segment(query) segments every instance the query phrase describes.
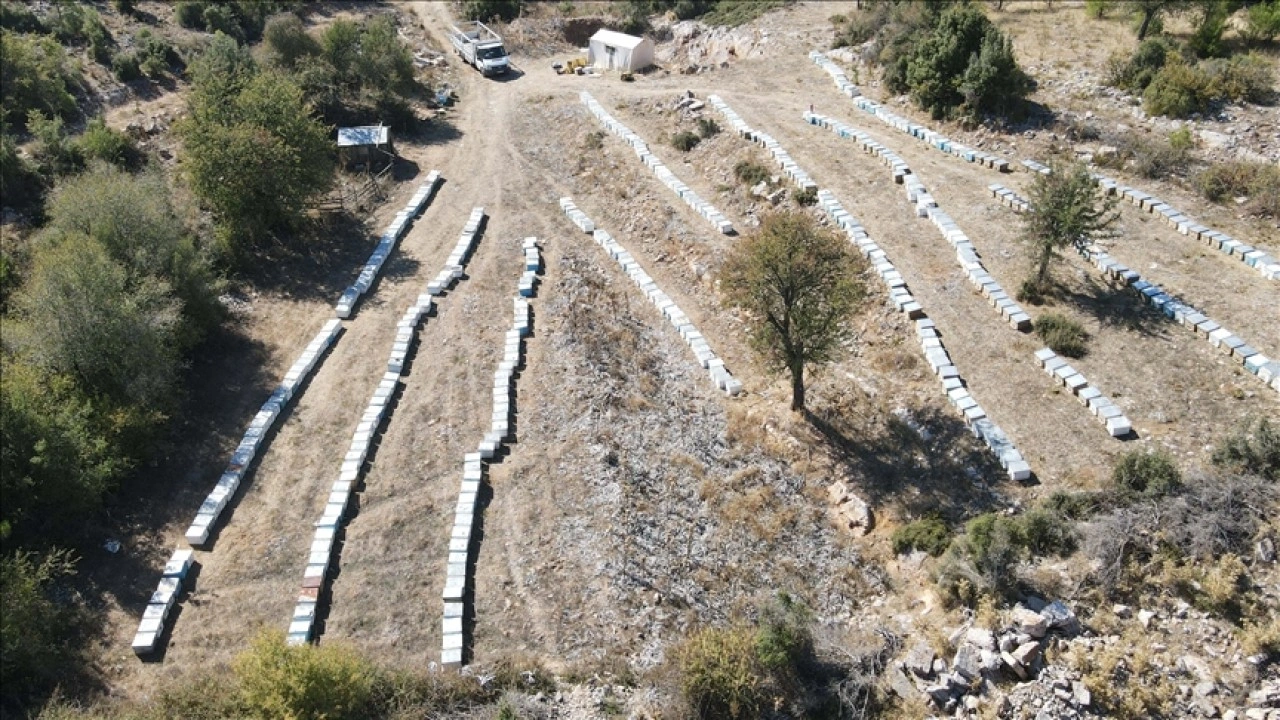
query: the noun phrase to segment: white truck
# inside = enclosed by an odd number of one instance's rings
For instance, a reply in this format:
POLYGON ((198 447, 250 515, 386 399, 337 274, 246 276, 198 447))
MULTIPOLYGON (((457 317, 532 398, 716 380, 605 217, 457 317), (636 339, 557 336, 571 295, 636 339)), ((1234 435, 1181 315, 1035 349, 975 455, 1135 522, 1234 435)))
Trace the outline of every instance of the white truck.
POLYGON ((453 25, 448 31, 449 38, 459 55, 469 64, 475 67, 486 77, 508 73, 509 59, 500 36, 481 22, 477 21, 469 21, 453 25))

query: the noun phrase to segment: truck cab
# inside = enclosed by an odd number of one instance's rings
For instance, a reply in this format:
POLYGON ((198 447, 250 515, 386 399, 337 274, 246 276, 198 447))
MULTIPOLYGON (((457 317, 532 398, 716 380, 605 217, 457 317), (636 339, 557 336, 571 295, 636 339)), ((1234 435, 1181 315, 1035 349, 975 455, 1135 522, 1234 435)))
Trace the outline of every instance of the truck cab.
POLYGON ((486 76, 505 74, 509 69, 509 57, 501 42, 478 45, 476 52, 476 67, 486 76))

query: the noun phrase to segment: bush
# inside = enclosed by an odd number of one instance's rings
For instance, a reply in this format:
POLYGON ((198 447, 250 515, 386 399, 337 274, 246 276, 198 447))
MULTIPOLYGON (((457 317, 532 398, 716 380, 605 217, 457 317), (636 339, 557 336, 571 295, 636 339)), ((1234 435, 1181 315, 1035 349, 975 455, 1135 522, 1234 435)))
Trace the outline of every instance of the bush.
POLYGON ((1162 452, 1151 452, 1133 451, 1122 456, 1113 468, 1112 481, 1118 491, 1124 495, 1132 496, 1159 497, 1176 493, 1182 488, 1181 474, 1170 455, 1162 452))
POLYGON ((816 188, 811 187, 807 188, 795 188, 792 193, 792 198, 798 205, 805 206, 811 206, 817 203, 817 192, 816 188))
POLYGON ((835 29, 835 38, 832 43, 831 48, 861 45, 874 37, 889 22, 891 9, 887 3, 868 3, 848 17, 841 15, 833 16, 831 20, 835 29))
POLYGON ((1275 93, 1272 63, 1257 53, 1234 56, 1228 60, 1215 60, 1204 63, 1204 69, 1209 78, 1210 93, 1214 97, 1222 100, 1263 104, 1271 102, 1275 93))
POLYGON ((688 152, 698 145, 701 139, 697 134, 687 131, 682 131, 672 136, 672 145, 676 148, 684 152, 688 152))
POLYGON ((205 28, 204 12, 207 4, 199 0, 180 0, 175 6, 175 13, 178 24, 182 27, 190 29, 201 30, 205 28))
POLYGON ((714 119, 708 118, 699 118, 698 123, 698 129, 700 136, 704 139, 708 139, 721 131, 720 126, 716 123, 714 119))
POLYGON ((809 626, 813 619, 808 609, 785 592, 780 592, 772 602, 763 608, 757 626, 755 646, 756 653, 762 665, 771 671, 785 675, 804 663, 813 654, 813 639, 809 626))
POLYGON ((1167 64, 1153 77, 1143 94, 1144 108, 1150 115, 1162 115, 1174 118, 1186 118, 1194 114, 1207 112, 1213 99, 1210 76, 1200 68, 1179 61, 1167 64))
POLYGON ((32 12, 25 3, 0 3, 0 27, 22 33, 42 34, 47 32, 47 29, 36 14, 32 12))
POLYGON ((941 555, 949 546, 951 539, 950 531, 940 517, 930 516, 910 523, 895 530, 891 537, 894 553, 900 555, 915 550, 921 550, 932 556, 941 555))
POLYGON ((1224 54, 1222 38, 1230 12, 1226 2, 1216 1, 1206 3, 1202 6, 1200 21, 1187 44, 1187 48, 1197 57, 1218 57, 1224 54))
POLYGON ((1030 510, 1019 518, 1020 531, 1019 535, 1020 543, 1034 556, 1056 555, 1064 558, 1077 548, 1077 537, 1073 526, 1065 517, 1049 508, 1030 510))
POLYGON ((1212 455, 1214 465, 1232 472, 1255 474, 1274 482, 1280 480, 1280 431, 1273 427, 1268 419, 1262 418, 1254 425, 1246 425, 1219 443, 1212 455))
POLYGON ((971 116, 987 113, 1006 114, 1015 108, 1032 89, 1033 82, 1017 65, 1013 55, 1011 42, 986 17, 979 8, 965 3, 948 6, 923 42, 918 45, 907 63, 906 82, 916 103, 937 119, 953 115, 960 110, 971 116))
POLYGON ((761 182, 766 181, 771 177, 771 173, 768 167, 749 160, 744 160, 737 163, 734 168, 735 177, 742 183, 753 186, 761 182))
POLYGON ((252 715, 265 718, 368 718, 374 699, 376 670, 367 660, 341 645, 304 646, 288 647, 282 633, 265 631, 252 641, 251 648, 236 658, 233 667, 239 681, 243 703, 252 715))
POLYGON ((211 33, 216 33, 220 32, 230 37, 243 41, 245 38, 234 10, 231 6, 219 3, 205 5, 202 15, 202 23, 205 30, 211 33))
POLYGON ((43 557, 27 552, 8 554, 0 559, 0 605, 5 609, 0 615, 0 693, 6 707, 32 707, 31 698, 50 689, 57 683, 67 679, 68 665, 74 660, 69 641, 71 614, 63 604, 52 600, 53 584, 60 578, 74 573, 75 560, 66 551, 56 551, 43 557))
POLYGON ((117 54, 112 61, 112 70, 116 78, 122 82, 129 82, 140 79, 142 76, 139 60, 137 54, 132 52, 122 53, 117 54))
POLYGON ((1244 196, 1250 198, 1249 208, 1252 212, 1280 219, 1280 169, 1272 164, 1234 161, 1213 165, 1194 177, 1194 184, 1198 191, 1209 200, 1219 202, 1235 197, 1244 196))
POLYGON ((72 118, 76 112, 76 102, 70 91, 81 83, 79 72, 68 59, 62 46, 51 37, 23 35, 3 30, 0 34, 0 98, 0 116, 7 127, 19 131, 26 129, 29 115, 32 110, 38 110, 51 117, 72 118))
POLYGON ((1265 0, 1248 8, 1246 16, 1246 26, 1242 33, 1245 40, 1251 44, 1260 44, 1269 42, 1280 35, 1280 3, 1276 0, 1265 0))
POLYGON ((123 166, 130 165, 136 150, 130 138, 123 133, 107 126, 100 116, 90 121, 82 135, 75 141, 81 153, 87 161, 97 160, 123 166))
POLYGON ((1056 313, 1044 313, 1035 322, 1035 330, 1037 334, 1052 350, 1060 355, 1073 358, 1082 358, 1087 352, 1086 342, 1087 334, 1080 324, 1063 315, 1056 313))
POLYGON ((285 13, 272 18, 266 23, 264 31, 264 42, 269 50, 272 63, 288 69, 294 69, 300 58, 320 55, 320 45, 306 30, 301 21, 295 14, 285 13))
POLYGON ((677 661, 681 676, 682 693, 699 718, 755 718, 762 708, 764 697, 763 679, 765 672, 756 653, 756 637, 749 627, 739 626, 727 629, 705 629, 689 638, 677 651, 677 661))
POLYGON ((522 4, 520 0, 465 0, 462 4, 462 18, 470 20, 480 20, 486 22, 497 20, 504 22, 509 22, 517 18, 520 14, 522 4))
POLYGON ((1045 509, 1064 518, 1072 520, 1085 520, 1101 510, 1104 504, 1104 499, 1100 493, 1056 491, 1043 503, 1045 509))
POLYGON ((1131 57, 1126 59, 1121 56, 1113 56, 1108 63, 1107 81, 1110 85, 1134 92, 1140 92, 1146 89, 1156 75, 1165 65, 1169 55, 1170 49, 1166 42, 1159 38, 1150 38, 1141 42, 1131 57))
POLYGON ((113 0, 112 4, 116 11, 122 15, 131 16, 134 12, 136 8, 136 0, 113 0))

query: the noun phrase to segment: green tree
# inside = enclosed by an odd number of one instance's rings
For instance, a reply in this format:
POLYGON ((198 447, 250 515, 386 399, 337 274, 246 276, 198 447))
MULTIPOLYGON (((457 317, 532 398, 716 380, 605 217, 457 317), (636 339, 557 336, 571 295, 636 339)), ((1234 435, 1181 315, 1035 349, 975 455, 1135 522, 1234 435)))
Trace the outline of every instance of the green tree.
POLYGON ((0 205, 20 210, 29 209, 38 202, 42 194, 44 182, 33 165, 24 157, 18 153, 16 139, 6 132, 0 134, 0 205))
POLYGON ((1231 10, 1226 0, 1203 0, 1199 12, 1199 19, 1194 33, 1188 42, 1188 48, 1198 57, 1204 58, 1222 56, 1225 50, 1222 44, 1222 38, 1231 10))
POLYGON ((58 176, 65 175, 78 171, 83 165, 83 158, 78 147, 66 133, 65 124, 61 117, 56 116, 50 117, 38 110, 32 110, 29 114, 27 125, 36 142, 33 154, 43 172, 49 176, 58 176))
POLYGON ((509 22, 520 16, 522 0, 465 0, 462 5, 462 17, 469 20, 479 20, 488 22, 496 19, 505 22, 509 22))
POLYGON ((962 106, 971 115, 987 112, 1007 112, 1019 103, 1031 89, 1031 80, 1018 66, 1012 52, 1012 45, 978 7, 960 2, 943 11, 923 40, 914 46, 906 63, 905 82, 917 104, 937 118, 947 117, 962 106))
POLYGON ((1031 251, 1035 271, 1028 282, 1034 291, 1042 292, 1048 289, 1052 263, 1063 249, 1070 247, 1081 250, 1097 240, 1113 236, 1111 227, 1118 219, 1115 198, 1102 196, 1096 187, 1087 167, 1080 163, 1069 165, 1054 163, 1050 174, 1038 174, 1030 191, 1030 200, 1034 211, 1024 215, 1024 237, 1031 251))
POLYGON ((1031 91, 1033 83, 1017 64, 1013 51, 1012 41, 997 30, 992 29, 983 36, 981 50, 975 60, 971 59, 960 81, 959 88, 964 98, 964 103, 971 113, 992 113, 1000 115, 1009 115, 1031 91))
POLYGON ((65 52, 56 40, 47 36, 22 35, 4 30, 0 32, 0 98, 3 122, 11 128, 20 131, 24 130, 31 110, 38 110, 51 117, 71 118, 76 114, 76 102, 70 91, 81 83, 79 73, 68 60, 65 52))
POLYGON ((377 674, 373 665, 350 649, 339 645, 289 647, 281 633, 265 631, 255 638, 249 649, 236 658, 233 667, 240 684, 243 701, 253 715, 262 718, 333 719, 370 717, 377 674))
POLYGON ((337 19, 323 31, 320 42, 324 58, 332 68, 337 82, 346 88, 359 87, 359 77, 357 73, 357 61, 360 51, 360 25, 352 20, 337 19))
POLYGON ((356 69, 362 85, 373 90, 375 95, 408 95, 413 92, 415 83, 413 58, 408 49, 400 40, 392 16, 384 15, 367 22, 362 29, 360 36, 359 54, 356 63, 356 69))
POLYGON ((75 144, 82 156, 89 161, 97 160, 123 167, 133 164, 137 150, 130 138, 125 134, 106 125, 103 118, 99 116, 90 121, 81 135, 75 140, 75 144))
POLYGON ((239 44, 235 39, 224 34, 216 34, 208 46, 191 64, 188 70, 192 88, 189 97, 189 105, 193 115, 197 115, 201 121, 226 121, 232 102, 258 72, 258 67, 247 49, 239 44))
POLYGON ((253 75, 237 93, 221 80, 215 81, 216 92, 206 92, 197 79, 192 101, 192 114, 176 127, 184 143, 183 163, 194 193, 213 211, 223 247, 233 255, 266 238, 272 231, 295 229, 303 218, 308 201, 332 187, 334 158, 327 127, 316 120, 299 87, 288 77, 271 71, 253 75), (228 99, 219 107, 207 106, 208 98, 225 94, 228 99))
POLYGON ((264 41, 269 51, 269 57, 272 64, 292 71, 301 58, 314 56, 320 53, 320 45, 307 31, 298 17, 290 13, 284 13, 268 19, 264 31, 264 41))
POLYGON ((1245 40, 1251 44, 1257 45, 1269 42, 1280 36, 1280 0, 1264 0, 1249 7, 1246 14, 1246 25, 1242 33, 1245 40))
POLYGON ((847 321, 865 294, 858 276, 861 262, 844 239, 818 226, 809 216, 798 213, 785 213, 768 216, 758 231, 739 243, 726 263, 721 283, 727 305, 743 310, 751 317, 749 331, 753 345, 772 367, 788 370, 792 383, 792 411, 805 409, 805 367, 831 361, 848 335, 847 321))
POLYGON ((59 185, 49 202, 47 227, 40 237, 44 244, 56 244, 64 238, 82 235, 93 238, 126 272, 129 284, 144 283, 150 278, 169 285, 181 303, 184 320, 176 337, 182 350, 192 347, 222 316, 216 297, 218 285, 207 253, 200 247, 178 218, 171 204, 169 186, 158 169, 132 175, 110 165, 96 164, 84 173, 59 185))
POLYGON ((102 244, 85 235, 68 235, 47 247, 39 248, 34 258, 32 276, 17 299, 19 320, 10 330, 24 357, 48 372, 70 376, 92 397, 99 395, 115 405, 159 411, 172 405, 179 360, 180 305, 165 282, 150 277, 131 282, 127 270, 112 259, 102 244))
POLYGON ((33 694, 45 691, 67 676, 68 665, 73 653, 67 642, 66 627, 71 618, 64 608, 49 598, 51 585, 61 577, 74 572, 74 561, 68 552, 56 552, 40 557, 33 553, 20 552, 0 557, 0 646, 0 694, 6 707, 14 708, 23 707, 33 694))
POLYGON ((1189 4, 1188 0, 1133 0, 1132 5, 1133 10, 1138 19, 1137 28, 1137 37, 1139 41, 1145 39, 1150 31, 1159 26, 1162 16, 1180 11, 1189 4))

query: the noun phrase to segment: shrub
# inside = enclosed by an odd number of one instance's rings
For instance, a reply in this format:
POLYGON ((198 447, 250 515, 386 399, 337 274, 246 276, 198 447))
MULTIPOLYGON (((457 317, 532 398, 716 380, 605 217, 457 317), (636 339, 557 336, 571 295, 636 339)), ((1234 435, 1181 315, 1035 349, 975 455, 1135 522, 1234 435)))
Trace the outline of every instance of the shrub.
POLYGON ((602 149, 604 145, 603 142, 605 135, 603 131, 594 130, 587 133, 584 142, 586 148, 590 150, 598 150, 602 149))
POLYGON ((1213 99, 1210 76, 1201 69, 1183 62, 1173 62, 1164 66, 1152 79, 1143 94, 1144 106, 1148 114, 1168 116, 1174 118, 1185 118, 1197 113, 1207 112, 1213 99))
POLYGON ((88 160, 98 160, 122 166, 130 164, 135 149, 131 140, 123 133, 107 126, 100 116, 90 121, 82 135, 76 141, 80 153, 88 160))
POLYGON ((14 2, 0 3, 0 27, 22 33, 43 34, 48 30, 36 14, 32 12, 26 4, 14 2))
POLYGON ((249 649, 236 658, 233 667, 240 684, 242 699, 250 714, 266 718, 357 718, 369 716, 373 702, 376 674, 375 668, 352 650, 338 645, 288 647, 281 633, 265 631, 254 639, 249 649))
POLYGON ((137 54, 133 52, 123 53, 116 54, 112 61, 112 70, 116 78, 122 82, 129 82, 140 79, 142 76, 139 60, 137 54))
POLYGON ((832 48, 861 45, 871 39, 889 22, 891 9, 887 3, 868 3, 849 17, 842 15, 833 16, 831 20, 835 29, 835 38, 832 43, 832 48))
POLYGON ((113 0, 112 4, 118 13, 128 16, 132 15, 136 8, 136 0, 113 0))
POLYGON ((702 140, 697 134, 687 131, 682 131, 673 135, 671 143, 674 147, 682 151, 687 152, 693 149, 702 140))
POLYGON ((698 132, 703 139, 707 139, 720 132, 721 130, 720 126, 716 123, 714 119, 708 118, 699 118, 698 123, 698 132))
MULTIPOLYGON (((18 210, 24 210, 38 202, 42 194, 44 181, 30 161, 18 153, 16 141, 12 135, 6 133, 0 136, 0 205, 18 210)), ((5 263, 1 267, 6 274, 0 283, 0 311, 2 309, 13 280, 11 259, 9 243, 5 243, 5 247, 0 250, 0 262, 5 263)))
POLYGON ((1188 127, 1182 127, 1169 133, 1168 140, 1170 148, 1177 153, 1185 153, 1194 147, 1194 139, 1188 127))
POLYGON ((979 8, 966 4, 949 5, 922 43, 917 46, 907 62, 906 82, 916 103, 937 118, 947 117, 962 109, 969 115, 992 112, 1007 113, 1020 103, 1032 88, 1032 81, 1018 66, 1013 56, 1011 42, 986 17, 979 8))
POLYGON ((202 15, 202 23, 205 30, 212 33, 220 32, 228 36, 244 41, 244 35, 241 29, 240 24, 232 6, 219 3, 213 3, 205 6, 202 15))
POLYGON ((766 181, 771 177, 771 172, 767 167, 758 163, 748 160, 744 160, 737 163, 734 168, 735 177, 742 183, 753 186, 761 182, 766 181))
POLYGON ((1269 42, 1280 35, 1280 3, 1275 0, 1265 0, 1248 8, 1246 16, 1246 26, 1242 33, 1245 40, 1251 44, 1260 44, 1269 42))
POLYGON ((677 651, 677 661, 681 676, 681 691, 699 718, 753 718, 757 716, 764 700, 764 678, 765 672, 756 653, 756 637, 749 627, 739 626, 726 629, 705 629, 693 635, 677 651))
POLYGON ((1081 520, 1086 519, 1098 512, 1104 504, 1104 499, 1100 494, 1084 492, 1073 493, 1065 491, 1056 491, 1048 497, 1044 503, 1045 509, 1064 518, 1072 520, 1081 520))
POLYGON ((788 674, 807 659, 813 653, 813 639, 809 626, 813 619, 808 609, 785 592, 779 592, 774 601, 763 608, 757 626, 755 648, 757 656, 764 667, 776 673, 788 674))
POLYGON ((1234 56, 1228 60, 1215 60, 1204 63, 1204 69, 1209 78, 1210 93, 1213 97, 1229 101, 1248 102, 1263 104, 1270 102, 1274 95, 1274 78, 1272 64, 1265 57, 1256 53, 1234 56))
POLYGON ((1194 177, 1194 183, 1198 191, 1209 200, 1219 202, 1238 196, 1250 197, 1250 210, 1259 214, 1280 217, 1280 169, 1272 164, 1234 161, 1213 165, 1194 177))
POLYGON ((932 556, 941 555, 949 546, 951 539, 950 531, 940 517, 932 516, 914 521, 895 530, 890 538, 895 554, 902 554, 915 550, 921 550, 932 556))
POLYGON ((1215 1, 1206 3, 1202 6, 1200 21, 1187 44, 1187 48, 1197 57, 1219 57, 1225 52, 1222 43, 1222 36, 1226 26, 1229 14, 1229 9, 1226 2, 1215 1))
POLYGON ((1044 313, 1035 322, 1035 330, 1038 336, 1055 352, 1066 357, 1077 358, 1083 357, 1087 352, 1086 340, 1088 335, 1080 324, 1063 315, 1056 313, 1044 313))
POLYGON ((51 37, 26 35, 0 30, 0 96, 0 116, 8 127, 19 131, 24 130, 31 110, 38 110, 49 116, 71 118, 76 114, 76 102, 70 91, 81 83, 79 71, 70 63, 62 46, 51 37))
POLYGON ((205 2, 198 0, 180 0, 175 6, 175 13, 178 24, 182 27, 190 29, 203 30, 205 26, 204 14, 206 6, 205 2))
POLYGON ((320 45, 306 30, 301 21, 295 14, 285 13, 272 18, 266 23, 264 31, 264 41, 270 52, 271 61, 275 64, 293 70, 300 58, 314 56, 320 54, 320 45))
POLYGON ((1146 89, 1158 72, 1165 66, 1169 53, 1169 45, 1161 38, 1150 38, 1141 42, 1131 57, 1126 59, 1121 56, 1113 56, 1108 63, 1108 84, 1134 92, 1140 92, 1146 89))
POLYGON ((1107 13, 1111 8, 1112 0, 1085 0, 1085 8, 1087 16, 1091 18, 1098 19, 1104 18, 1107 13))
POLYGON ((68 552, 58 551, 42 557, 26 552, 7 554, 0 560, 0 602, 5 610, 0 615, 0 693, 8 707, 20 707, 34 695, 47 690, 60 681, 64 681, 72 654, 67 635, 71 615, 64 604, 52 600, 52 584, 61 577, 74 573, 75 560, 68 552))
POLYGON ((70 140, 65 131, 65 125, 61 117, 48 117, 39 111, 34 110, 29 114, 27 126, 37 141, 33 154, 40 166, 42 171, 49 175, 66 175, 79 170, 83 165, 83 158, 77 145, 70 140))
POLYGON ((515 19, 520 15, 522 0, 465 0, 462 4, 462 17, 471 20, 479 20, 488 22, 496 19, 505 22, 509 22, 515 19))
POLYGON ((1246 425, 1220 442, 1213 452, 1212 459, 1214 465, 1233 472, 1255 474, 1272 481, 1280 481, 1280 431, 1273 427, 1268 419, 1262 418, 1253 425, 1246 425))
POLYGON ((1162 452, 1151 452, 1133 451, 1122 456, 1113 468, 1112 481, 1117 490, 1123 494, 1133 496, 1158 497, 1178 492, 1182 486, 1181 474, 1170 456, 1162 452))
POLYGON ((1077 545, 1077 536, 1071 523, 1061 515, 1047 508, 1030 510, 1019 518, 1020 531, 1019 535, 1020 543, 1034 556, 1055 555, 1061 557, 1065 557, 1075 550, 1077 545))
POLYGON ((1161 179, 1171 174, 1185 172, 1189 162, 1189 144, 1191 139, 1189 132, 1184 135, 1178 136, 1171 135, 1168 141, 1148 140, 1138 135, 1131 135, 1122 140, 1119 152, 1112 163, 1128 164, 1130 170, 1136 174, 1149 179, 1161 179))
POLYGON ((817 203, 817 190, 812 187, 807 188, 796 188, 792 193, 792 199, 798 204, 802 206, 811 206, 817 203))

